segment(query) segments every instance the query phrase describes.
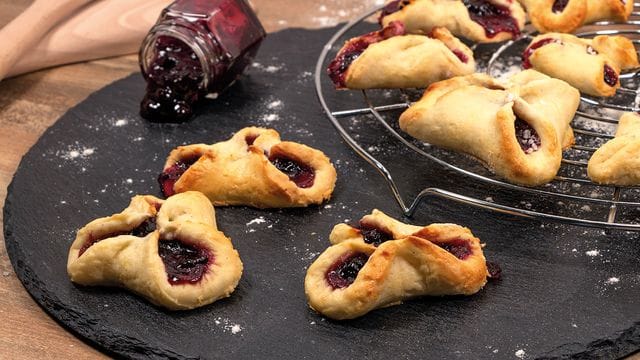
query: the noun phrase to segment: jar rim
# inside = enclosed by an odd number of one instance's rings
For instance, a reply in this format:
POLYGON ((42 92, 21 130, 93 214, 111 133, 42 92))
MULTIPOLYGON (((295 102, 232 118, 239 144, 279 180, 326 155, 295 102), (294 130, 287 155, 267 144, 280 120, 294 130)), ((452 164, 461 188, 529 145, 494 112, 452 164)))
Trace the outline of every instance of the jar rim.
POLYGON ((149 49, 153 49, 153 43, 161 36, 166 36, 176 38, 190 48, 197 57, 202 69, 203 77, 201 84, 204 90, 208 87, 211 70, 207 60, 206 52, 201 43, 196 40, 196 37, 186 35, 184 32, 196 33, 195 31, 186 27, 175 24, 157 24, 151 28, 148 34, 144 39, 141 45, 139 53, 139 61, 143 75, 145 77, 148 70, 148 64, 146 60, 146 55, 149 49))

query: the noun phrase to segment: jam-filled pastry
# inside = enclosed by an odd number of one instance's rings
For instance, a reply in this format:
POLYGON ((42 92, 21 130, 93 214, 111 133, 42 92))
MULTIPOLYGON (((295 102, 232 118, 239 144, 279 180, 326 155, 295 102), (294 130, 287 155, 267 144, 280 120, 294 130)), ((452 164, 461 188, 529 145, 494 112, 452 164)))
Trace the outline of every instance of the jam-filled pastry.
POLYGON ((513 76, 509 81, 502 82, 483 74, 475 74, 442 81, 431 85, 425 92, 422 98, 406 110, 400 117, 400 128, 411 136, 437 146, 469 154, 483 161, 489 169, 510 182, 527 186, 535 186, 547 183, 554 178, 561 164, 562 149, 572 146, 574 139, 570 123, 578 107, 580 99, 578 91, 563 81, 551 78, 533 70, 527 70, 513 76))
POLYGON ((199 307, 229 296, 234 290, 241 276, 243 265, 229 238, 217 229, 213 207, 205 196, 197 192, 186 192, 171 197, 164 201, 149 195, 133 197, 129 206, 122 212, 111 216, 94 220, 79 230, 69 251, 67 269, 72 282, 83 285, 103 285, 124 287, 144 297, 154 304, 173 310, 184 310, 199 307))
POLYGON ((615 138, 609 141, 599 148, 592 156, 588 163, 588 175, 593 182, 604 184, 627 186, 633 186, 640 185, 640 114, 634 113, 626 113, 620 118, 615 138))
POLYGON ((429 35, 405 34, 404 27, 401 22, 391 22, 388 26, 381 30, 348 40, 328 67, 328 73, 337 88, 363 89, 380 88, 424 88, 434 82, 446 79, 454 76, 470 74, 475 71, 475 63, 472 50, 444 28, 434 28, 429 35))
POLYGON ((587 24, 602 20, 627 21, 633 10, 633 0, 519 0, 526 9, 529 16, 534 27, 541 32, 552 32, 571 33, 581 26, 587 24))
POLYGON ((237 132, 231 139, 211 145, 195 144, 179 147, 173 150, 166 161, 163 172, 159 177, 160 185, 165 196, 192 190, 203 192, 215 206, 234 205, 245 205, 262 208, 301 207, 320 203, 330 198, 336 181, 336 172, 329 160, 322 152, 302 144, 280 140, 280 136, 275 130, 255 127, 247 127, 237 132))
POLYGON ((375 209, 371 214, 364 217, 357 228, 344 224, 336 225, 330 236, 332 245, 323 252, 308 269, 305 280, 305 292, 311 308, 328 317, 339 320, 357 318, 375 309, 397 304, 407 299, 419 296, 471 295, 479 291, 486 283, 489 273, 480 242, 469 229, 453 224, 434 224, 423 227, 404 224, 375 209))
POLYGON ((582 39, 570 34, 548 33, 534 38, 523 54, 523 67, 535 69, 552 77, 564 80, 584 93, 595 96, 613 96, 620 86, 619 79, 620 72, 640 66, 635 48, 632 42, 623 36, 611 36, 603 35, 590 39, 582 39))
POLYGON ((525 13, 518 1, 508 0, 391 0, 382 10, 380 17, 380 22, 383 27, 394 21, 401 21, 405 26, 407 32, 427 34, 431 32, 434 27, 445 27, 453 34, 479 43, 498 42, 518 37, 525 24, 525 13))

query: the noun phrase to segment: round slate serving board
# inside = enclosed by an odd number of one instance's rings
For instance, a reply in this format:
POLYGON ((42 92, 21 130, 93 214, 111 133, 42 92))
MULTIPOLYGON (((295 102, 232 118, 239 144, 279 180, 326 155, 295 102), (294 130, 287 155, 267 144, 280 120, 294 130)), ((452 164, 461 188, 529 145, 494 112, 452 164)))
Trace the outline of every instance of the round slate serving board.
MULTIPOLYGON (((49 129, 24 158, 9 189, 4 212, 4 229, 8 253, 18 276, 35 300, 64 326, 108 353, 133 357, 218 358, 236 359, 259 358, 324 359, 347 358, 526 358, 575 356, 608 358, 622 356, 640 348, 640 236, 636 233, 614 233, 520 219, 437 199, 422 204, 410 223, 455 222, 468 227, 486 243, 485 255, 502 266, 503 280, 490 283, 476 295, 466 297, 422 298, 370 313, 357 320, 338 322, 325 319, 308 309, 302 285, 307 266, 328 246, 328 234, 335 223, 354 222, 376 207, 395 217, 402 215, 381 177, 344 144, 324 116, 314 94, 312 70, 321 47, 336 29, 313 31, 293 29, 269 35, 247 76, 216 100, 207 100, 194 120, 180 125, 151 124, 136 115, 145 84, 138 73, 104 88, 67 113, 49 129), (121 211, 135 193, 160 195, 156 179, 170 150, 181 144, 222 141, 248 124, 272 127, 281 133, 283 139, 298 141, 323 150, 335 163, 339 177, 333 198, 326 204, 303 209, 260 210, 243 207, 216 208, 219 228, 232 238, 245 266, 242 278, 232 297, 193 311, 168 313, 121 289, 74 286, 66 275, 67 252, 78 228, 93 219, 121 211)), ((380 158, 390 163, 397 180, 408 195, 428 185, 459 191, 481 191, 492 195, 495 189, 484 189, 451 172, 421 160, 386 137, 373 120, 350 124, 360 134, 358 139, 378 149, 380 158)), ((357 93, 341 92, 335 98, 353 107, 362 102, 357 93)))

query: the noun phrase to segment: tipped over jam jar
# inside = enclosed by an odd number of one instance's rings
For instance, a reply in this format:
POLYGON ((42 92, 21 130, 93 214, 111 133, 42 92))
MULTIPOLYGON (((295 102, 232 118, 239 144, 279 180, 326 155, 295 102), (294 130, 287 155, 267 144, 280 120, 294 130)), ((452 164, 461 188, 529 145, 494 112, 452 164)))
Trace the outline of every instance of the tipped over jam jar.
POLYGON ((182 122, 191 118, 193 105, 204 96, 221 92, 231 85, 251 62, 266 34, 250 5, 244 0, 177 0, 163 10, 157 22, 143 41, 139 55, 140 66, 147 85, 146 93, 141 103, 140 114, 146 119, 156 122, 182 122))

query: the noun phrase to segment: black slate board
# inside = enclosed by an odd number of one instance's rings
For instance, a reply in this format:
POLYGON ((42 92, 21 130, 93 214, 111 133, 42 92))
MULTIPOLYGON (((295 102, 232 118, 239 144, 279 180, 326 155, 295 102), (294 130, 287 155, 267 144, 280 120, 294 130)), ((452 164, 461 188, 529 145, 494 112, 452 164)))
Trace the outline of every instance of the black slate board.
MULTIPOLYGON (((4 229, 8 253, 19 278, 36 301, 65 327, 109 354, 131 357, 220 358, 325 358, 468 358, 481 359, 557 357, 610 358, 622 356, 640 348, 640 236, 636 233, 616 233, 524 220, 434 198, 420 206, 411 223, 454 222, 467 226, 486 243, 485 256, 503 266, 503 280, 489 284, 477 295, 466 297, 425 298, 373 312, 357 320, 341 322, 326 320, 308 309, 302 288, 306 268, 328 244, 328 233, 336 222, 355 221, 376 207, 395 217, 402 215, 381 177, 342 142, 318 106, 313 87, 313 66, 324 43, 336 29, 312 31, 294 29, 270 35, 247 75, 217 100, 208 101, 194 120, 182 125, 155 125, 140 119, 136 112, 145 84, 138 73, 102 89, 61 117, 24 157, 10 187, 4 211, 4 229), (121 211, 133 194, 160 194, 155 180, 169 151, 179 144, 222 141, 240 128, 252 124, 270 126, 281 132, 283 139, 299 141, 322 150, 335 162, 339 176, 333 199, 327 205, 293 210, 259 210, 243 207, 217 208, 218 227, 232 238, 245 266, 243 276, 232 297, 190 312, 166 312, 120 289, 76 287, 66 277, 66 254, 77 229, 93 219, 121 211)), ((407 195, 429 184, 460 191, 485 190, 485 195, 496 193, 433 164, 426 164, 382 134, 374 122, 350 125, 361 133, 360 140, 382 149, 379 155, 388 161, 407 195)), ((341 92, 338 100, 362 105, 357 93, 341 92)))

